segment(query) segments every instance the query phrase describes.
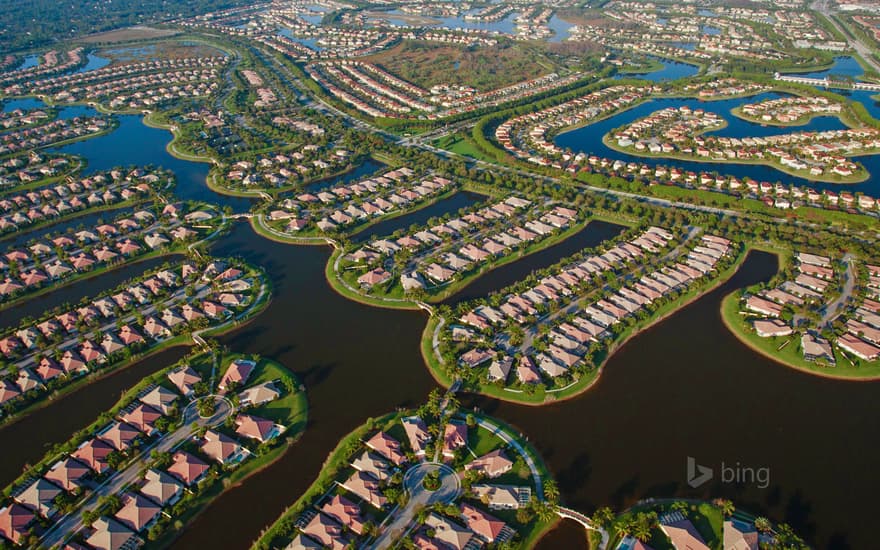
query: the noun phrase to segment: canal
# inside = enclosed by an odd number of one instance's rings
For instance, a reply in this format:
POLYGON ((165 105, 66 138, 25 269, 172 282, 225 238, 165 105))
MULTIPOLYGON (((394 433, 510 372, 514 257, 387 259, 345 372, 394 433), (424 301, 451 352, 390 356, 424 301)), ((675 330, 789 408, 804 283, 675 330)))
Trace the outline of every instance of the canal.
MULTIPOLYGON (((817 132, 842 129, 846 127, 838 118, 827 116, 817 117, 802 125, 789 128, 763 125, 747 121, 731 114, 731 110, 746 103, 752 103, 784 96, 777 93, 763 93, 754 96, 707 102, 696 99, 666 98, 649 100, 603 120, 559 134, 554 141, 556 145, 573 151, 626 162, 636 162, 650 166, 673 166, 686 170, 697 172, 717 173, 734 176, 740 179, 749 178, 759 181, 794 183, 822 190, 827 189, 837 191, 844 189, 853 192, 863 192, 872 196, 880 196, 880 179, 873 177, 862 183, 843 185, 835 183, 815 182, 800 177, 792 176, 767 165, 702 162, 643 156, 616 151, 603 143, 603 137, 617 129, 662 109, 686 106, 717 114, 728 123, 726 127, 704 134, 710 136, 738 138, 757 136, 764 137, 795 132, 817 132)), ((855 161, 863 164, 871 175, 880 174, 880 154, 853 157, 855 161)), ((878 112, 873 106, 868 113, 878 112)))

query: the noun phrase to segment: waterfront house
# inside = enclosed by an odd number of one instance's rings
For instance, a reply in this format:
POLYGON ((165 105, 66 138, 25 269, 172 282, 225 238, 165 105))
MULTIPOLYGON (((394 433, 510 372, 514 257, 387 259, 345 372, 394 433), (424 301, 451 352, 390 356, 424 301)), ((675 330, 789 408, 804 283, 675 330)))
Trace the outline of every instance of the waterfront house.
POLYGON ((86 465, 97 474, 101 474, 109 469, 107 462, 107 456, 114 451, 114 448, 109 444, 101 439, 93 438, 82 443, 71 455, 71 457, 86 465))
POLYGON ((331 517, 319 512, 309 522, 306 526, 302 528, 302 534, 319 542, 323 548, 328 548, 331 550, 345 550, 349 545, 351 541, 345 533, 343 526, 331 517))
POLYGON ((166 470, 188 486, 198 483, 204 476, 207 472, 209 468, 205 462, 189 453, 182 451, 177 451, 172 458, 173 464, 166 470))
POLYGON ((85 464, 71 457, 67 457, 57 462, 42 476, 66 491, 71 492, 75 491, 82 486, 82 480, 89 474, 90 470, 85 464))
POLYGON ((351 501, 339 495, 334 495, 330 500, 321 507, 321 512, 326 515, 334 519, 355 533, 362 534, 364 525, 366 521, 362 515, 359 507, 351 501))
POLYGON ((92 525, 92 534, 84 540, 88 545, 96 550, 125 550, 129 548, 135 548, 139 546, 140 542, 135 533, 118 521, 114 519, 101 516, 92 525))
POLYGON ((673 512, 660 517, 660 529, 666 534, 674 548, 686 548, 690 550, 709 550, 709 549, 702 537, 691 522, 680 512, 673 512))
POLYGON ((531 496, 531 490, 527 487, 521 487, 509 485, 495 485, 482 484, 478 485, 473 485, 471 488, 477 498, 488 505, 490 509, 498 509, 507 510, 516 509, 527 504, 531 496))
POLYGON ((170 372, 167 376, 171 382, 181 393, 185 397, 190 398, 194 393, 194 386, 203 380, 190 366, 183 366, 170 372))
POLYGON ((417 457, 423 457, 425 454, 425 447, 431 440, 431 436, 424 422, 419 416, 402 418, 401 422, 405 431, 411 448, 417 457))
POLYGON ((60 487, 53 483, 43 478, 37 478, 19 494, 15 496, 15 500, 19 503, 27 507, 45 518, 50 518, 55 514, 56 508, 54 500, 62 491, 60 487))
POLYGON ((213 430, 207 430, 204 436, 204 441, 200 448, 201 452, 211 459, 222 464, 230 464, 239 462, 244 459, 244 449, 236 440, 220 432, 213 430))
POLYGON ((157 520, 161 512, 161 506, 145 496, 138 493, 127 493, 122 497, 123 507, 115 514, 115 518, 121 523, 136 533, 144 531, 150 528, 157 520))
POLYGON ((247 414, 239 414, 235 420, 236 428, 236 432, 238 435, 264 443, 278 436, 281 432, 284 429, 270 420, 247 414))
POLYGON ((455 451, 467 446, 468 436, 467 424, 461 422, 451 421, 446 424, 444 431, 442 453, 445 458, 452 459, 455 455, 455 451))
POLYGON ((492 543, 498 540, 505 531, 511 531, 504 522, 477 508, 467 503, 462 503, 460 507, 461 514, 467 527, 487 543, 492 543))
POLYGON ((164 507, 175 504, 180 498, 183 492, 184 486, 168 473, 159 470, 151 469, 145 473, 143 486, 140 489, 140 493, 149 498, 154 502, 164 507))
POLYGON ((35 514, 22 505, 16 503, 12 503, 0 509, 0 535, 7 540, 15 544, 24 544, 30 531, 30 527, 35 519, 35 514))
POLYGON ((339 483, 343 488, 359 497, 372 506, 378 509, 383 508, 387 503, 387 499, 383 494, 378 480, 365 472, 355 471, 345 482, 339 483))
POLYGON ((512 469, 513 463, 506 455, 503 449, 497 449, 475 459, 464 466, 465 470, 474 470, 490 478, 495 478, 506 473, 512 469))
POLYGON ((393 464, 398 466, 406 462, 406 457, 401 448, 400 444, 397 440, 385 433, 380 431, 366 441, 365 445, 369 448, 375 451, 393 464))
POLYGON ((754 525, 739 519, 731 518, 723 521, 723 548, 726 550, 759 550, 759 535, 754 525))
POLYGON ((177 396, 175 393, 162 386, 156 386, 151 390, 140 398, 141 403, 145 404, 164 415, 170 414, 174 406, 177 396))
POLYGON ((273 401, 281 396, 281 391, 277 389, 273 382, 269 381, 246 389, 239 394, 239 402, 241 407, 256 406, 273 401))
POLYGON ((225 393, 230 386, 234 385, 237 387, 245 384, 251 375, 257 363, 251 360, 235 359, 229 366, 218 384, 218 388, 221 393, 225 393))

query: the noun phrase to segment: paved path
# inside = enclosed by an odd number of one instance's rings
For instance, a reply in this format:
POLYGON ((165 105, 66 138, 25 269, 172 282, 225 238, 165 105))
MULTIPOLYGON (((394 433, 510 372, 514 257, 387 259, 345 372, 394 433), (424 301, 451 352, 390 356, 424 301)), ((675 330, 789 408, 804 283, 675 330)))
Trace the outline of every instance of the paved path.
POLYGON ((842 293, 834 300, 825 306, 825 312, 820 322, 820 326, 827 326, 834 322, 843 312, 845 303, 852 295, 855 287, 856 279, 856 275, 854 267, 854 257, 848 253, 842 259, 847 265, 844 277, 842 293))
POLYGON ((458 475, 450 466, 433 462, 415 464, 404 474, 403 485, 409 498, 406 504, 400 509, 393 513, 394 519, 389 525, 384 528, 381 534, 370 548, 380 550, 388 548, 395 542, 401 539, 408 530, 413 519, 418 512, 428 506, 438 503, 448 504, 455 501, 461 494, 461 483, 458 475), (440 470, 440 487, 435 491, 429 491, 422 486, 426 474, 440 470))
POLYGON ((82 511, 94 509, 100 498, 114 494, 120 495, 124 487, 136 481, 149 460, 152 449, 161 452, 170 452, 189 437, 193 431, 192 424, 196 423, 199 427, 212 427, 218 425, 234 412, 234 406, 225 398, 216 395, 217 408, 211 417, 203 418, 198 415, 195 401, 190 402, 183 412, 183 420, 180 428, 173 432, 164 436, 152 445, 142 450, 141 454, 125 469, 113 475, 100 486, 73 512, 55 519, 55 523, 40 540, 41 547, 53 547, 60 544, 84 527, 82 511))

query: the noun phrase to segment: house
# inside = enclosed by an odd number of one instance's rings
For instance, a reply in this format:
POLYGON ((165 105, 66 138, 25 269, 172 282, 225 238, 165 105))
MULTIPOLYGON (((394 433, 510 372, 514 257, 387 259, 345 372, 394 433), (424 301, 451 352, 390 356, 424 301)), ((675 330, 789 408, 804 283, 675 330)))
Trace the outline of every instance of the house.
POLYGON ((302 534, 321 543, 322 548, 328 548, 331 550, 345 550, 349 545, 351 541, 345 533, 342 525, 334 519, 322 513, 317 513, 302 530, 302 534))
POLYGON ((311 538, 301 533, 297 535, 285 549, 286 550, 325 550, 326 546, 312 538, 311 538))
POLYGON ((880 354, 880 348, 859 338, 851 333, 846 333, 838 337, 837 344, 840 348, 866 361, 874 361, 880 354))
POLYGON ((115 449, 119 451, 126 451, 141 434, 138 429, 124 422, 114 422, 104 431, 99 433, 98 437, 105 442, 109 444, 115 449))
POLYGON ((820 336, 805 332, 801 338, 801 346, 804 358, 808 361, 822 361, 829 364, 834 365, 836 361, 832 348, 829 342, 820 336))
POLYGON ((362 515, 358 506, 346 498, 339 495, 334 495, 321 509, 322 513, 332 518, 355 533, 361 534, 366 521, 362 515))
POLYGON ((6 379, 0 379, 0 406, 18 397, 21 393, 17 385, 10 380, 6 379))
POLYGON ((172 384, 180 391, 183 396, 189 398, 194 394, 194 386, 203 380, 190 366, 183 366, 171 372, 167 375, 172 384))
POLYGON ((49 518, 53 516, 57 510, 55 506, 54 499, 62 492, 62 488, 55 484, 43 478, 38 478, 14 498, 16 501, 32 510, 45 518, 49 518))
POLYGON ((726 550, 758 550, 759 546, 759 535, 753 524, 738 519, 733 518, 729 519, 725 519, 723 523, 723 548, 726 550))
POLYGON ((541 375, 533 360, 527 356, 523 356, 518 363, 516 374, 520 382, 524 384, 536 384, 541 382, 541 375))
POLYGON ((479 484, 471 487, 476 497, 487 505, 492 509, 516 509, 527 504, 531 496, 531 492, 530 488, 507 485, 497 485, 479 484))
POLYGON ((92 525, 92 534, 84 540, 88 545, 96 550, 119 550, 138 547, 139 546, 137 537, 134 532, 115 519, 104 517, 100 517, 92 525))
POLYGON ((411 448, 417 457, 423 457, 425 454, 425 447, 431 440, 431 436, 423 420, 417 416, 403 418, 401 421, 411 448))
POLYGON ((454 457, 455 451, 467 446, 468 434, 467 426, 465 423, 453 422, 451 421, 445 425, 443 440, 443 448, 442 452, 443 456, 450 459, 454 457))
POLYGON ((352 461, 351 465, 355 469, 370 475, 380 481, 384 481, 393 475, 392 468, 390 464, 375 454, 365 450, 362 454, 352 461))
POLYGON ((239 402, 241 407, 255 406, 270 402, 280 397, 281 391, 277 389, 273 382, 269 381, 246 389, 239 394, 239 402))
POLYGON ((236 434, 264 443, 276 437, 283 431, 283 427, 276 424, 273 421, 247 414, 239 414, 235 420, 236 426, 236 434))
POLYGON ((93 471, 99 474, 108 471, 107 456, 115 450, 111 445, 101 439, 93 438, 81 444, 71 455, 75 459, 86 465, 93 471))
POLYGON ((497 449, 475 459, 464 466, 465 470, 474 470, 490 478, 496 478, 506 473, 512 469, 513 463, 506 455, 502 449, 497 449))
POLYGON ((393 275, 380 267, 378 267, 360 276, 356 281, 364 288, 369 288, 373 286, 382 284, 389 280, 393 275))
POLYGON ((24 544, 29 533, 29 528, 35 519, 35 514, 25 507, 16 503, 12 503, 0 509, 0 536, 15 544, 24 544))
POLYGON ((479 509, 467 503, 461 503, 460 510, 466 526, 478 536, 488 543, 492 543, 498 540, 505 528, 509 529, 504 522, 479 509))
POLYGON ((148 435, 152 435, 155 430, 154 426, 156 421, 162 416, 161 412, 148 405, 141 403, 136 406, 131 410, 120 417, 122 421, 134 427, 138 430, 148 435))
POLYGON ((203 477, 209 469, 208 465, 203 461, 196 457, 184 451, 177 451, 172 458, 173 463, 166 471, 174 476, 188 486, 198 483, 203 477))
POLYGON ((161 506, 166 506, 175 504, 180 498, 183 492, 184 486, 171 475, 159 470, 151 469, 146 472, 144 479, 144 483, 139 492, 161 506))
POLYGON ((140 402, 150 407, 164 415, 170 414, 173 410, 175 402, 178 396, 173 392, 162 386, 156 386, 146 394, 140 397, 140 402))
POLYGON ((396 466, 406 463, 407 459, 401 448, 400 443, 395 439, 385 433, 380 431, 368 440, 364 445, 373 450, 396 466))
MULTIPOLYGON (((433 538, 441 543, 440 547, 444 549, 451 548, 454 550, 463 550, 472 547, 470 543, 474 537, 474 533, 468 529, 444 517, 431 512, 426 519, 424 525, 433 532, 433 538)), ((478 543, 475 547, 481 547, 478 543)), ((426 537, 421 534, 417 536, 426 537)))
POLYGON ((348 491, 359 497, 372 506, 378 509, 382 508, 387 504, 387 499, 382 493, 378 480, 365 472, 355 471, 346 481, 339 484, 348 491))
POLYGON ((691 522, 680 512, 671 512, 660 518, 660 528, 669 538, 674 548, 685 548, 691 550, 709 550, 709 549, 702 537, 691 522))
POLYGON ((758 336, 763 337, 785 336, 792 334, 793 330, 789 325, 778 319, 758 319, 753 322, 753 325, 758 336))
POLYGON ((204 441, 200 449, 205 455, 221 464, 227 464, 239 462, 244 458, 244 451, 241 445, 237 441, 222 433, 212 430, 207 430, 204 436, 204 441))
POLYGON ((122 498, 122 508, 116 513, 115 517, 119 522, 135 532, 141 532, 150 528, 158 518, 161 512, 161 506, 145 496, 139 493, 127 493, 122 498))
POLYGON ((89 466, 71 457, 67 457, 55 463, 50 470, 45 473, 43 477, 68 492, 73 492, 81 487, 81 482, 90 472, 89 466))
POLYGON ((499 360, 497 359, 493 360, 489 367, 487 374, 487 377, 490 382, 497 381, 505 382, 513 364, 513 358, 509 356, 505 356, 499 360))
POLYGON ((236 359, 229 366, 218 384, 218 389, 224 394, 233 384, 237 387, 245 385, 252 373, 256 365, 256 362, 242 359, 236 359))

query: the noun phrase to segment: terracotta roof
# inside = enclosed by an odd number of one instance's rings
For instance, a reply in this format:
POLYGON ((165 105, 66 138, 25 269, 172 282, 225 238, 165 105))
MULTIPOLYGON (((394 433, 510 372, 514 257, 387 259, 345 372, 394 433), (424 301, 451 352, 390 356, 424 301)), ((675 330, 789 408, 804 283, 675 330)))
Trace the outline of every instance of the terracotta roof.
POLYGON ((178 451, 173 457, 173 463, 166 471, 175 476, 188 485, 191 485, 199 480, 209 468, 205 462, 190 454, 184 451, 178 451))
POLYGON ((139 532, 149 525, 161 512, 161 507, 148 498, 138 493, 128 493, 122 497, 123 506, 115 516, 121 523, 136 532, 139 532))

